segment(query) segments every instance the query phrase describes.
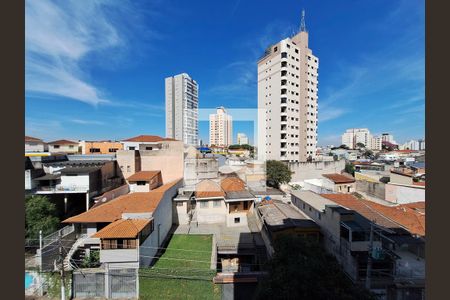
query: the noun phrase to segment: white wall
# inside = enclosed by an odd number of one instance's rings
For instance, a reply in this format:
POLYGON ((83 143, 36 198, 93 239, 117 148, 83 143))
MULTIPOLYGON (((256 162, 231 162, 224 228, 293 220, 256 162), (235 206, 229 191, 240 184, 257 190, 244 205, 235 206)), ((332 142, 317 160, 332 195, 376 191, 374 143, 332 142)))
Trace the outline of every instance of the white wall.
POLYGON ((45 145, 43 143, 25 142, 25 152, 44 152, 45 150, 45 145))
POLYGON ((133 184, 129 184, 130 190, 131 193, 140 192, 149 192, 150 190, 150 185, 148 183, 144 185, 138 185, 135 183, 131 183, 133 184))
POLYGON ((221 207, 213 207, 213 200, 201 200, 197 201, 196 208, 198 224, 209 224, 222 223, 226 223, 227 208, 226 204, 223 199, 214 199, 221 201, 221 207), (208 203, 208 207, 201 207, 200 202, 208 203))
POLYGON ((65 175, 61 176, 61 187, 71 189, 75 187, 77 189, 84 189, 88 190, 89 188, 89 175, 88 175, 66 176, 65 175))
POLYGON ((408 203, 425 201, 425 188, 420 186, 416 186, 398 185, 390 183, 385 185, 385 200, 393 203, 404 204, 408 203))

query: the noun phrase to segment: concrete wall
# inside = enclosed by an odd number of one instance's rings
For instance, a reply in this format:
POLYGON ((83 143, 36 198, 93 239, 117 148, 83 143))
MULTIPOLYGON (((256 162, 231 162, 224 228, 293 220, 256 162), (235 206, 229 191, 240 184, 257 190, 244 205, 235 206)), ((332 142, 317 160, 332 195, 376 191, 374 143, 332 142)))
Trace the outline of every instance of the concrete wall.
POLYGON ((421 186, 407 185, 400 185, 389 183, 385 187, 385 200, 393 203, 402 204, 425 201, 425 188, 421 186))
POLYGON ((188 224, 189 220, 189 217, 188 212, 189 214, 188 205, 188 201, 173 201, 173 223, 179 225, 184 224, 182 225, 188 224), (177 204, 181 204, 182 205, 177 205, 177 204))
POLYGON ((151 184, 147 183, 144 185, 139 185, 136 183, 132 183, 130 184, 129 185, 130 191, 131 193, 140 192, 149 192, 150 190, 150 185, 151 184))
POLYGON ((104 141, 106 142, 97 141, 99 142, 93 141, 94 142, 85 141, 81 141, 79 144, 81 148, 81 153, 84 154, 114 154, 117 150, 121 150, 124 148, 123 147, 122 143, 118 142, 112 142, 104 141), (92 152, 90 151, 94 148, 98 149, 101 151, 99 152, 92 152), (108 151, 111 149, 118 149, 115 151, 108 151))
POLYGON ((346 193, 344 194, 352 193, 356 191, 356 184, 354 181, 354 183, 336 184, 334 186, 334 192, 339 193, 346 193))
POLYGON ((385 184, 381 182, 368 181, 362 180, 356 180, 356 192, 362 192, 370 196, 377 197, 375 198, 385 199, 385 184))
POLYGON ((341 171, 345 169, 345 160, 340 160, 338 161, 331 161, 309 162, 289 163, 289 169, 293 172, 291 182, 295 182, 304 181, 305 179, 320 178, 322 174, 333 173, 341 173, 341 171))
POLYGON ((161 247, 162 244, 170 230, 172 226, 172 205, 173 199, 176 195, 178 190, 182 185, 182 181, 180 181, 165 192, 164 195, 155 211, 153 213, 154 230, 146 240, 142 244, 139 249, 140 255, 139 259, 140 263, 140 266, 149 266, 158 250, 157 247, 161 247))
POLYGON ((390 172, 390 181, 391 183, 406 184, 412 185, 413 184, 413 180, 412 177, 398 174, 390 172))
POLYGON ((61 176, 61 186, 65 188, 69 188, 69 189, 74 187, 78 188, 89 189, 90 185, 90 177, 87 173, 86 175, 68 176, 64 176, 66 175, 61 176))
POLYGON ((139 252, 137 248, 135 249, 102 249, 100 252, 100 262, 102 263, 106 262, 108 263, 112 263, 121 262, 119 263, 128 262, 134 262, 138 261, 139 252))
POLYGON ((94 201, 102 201, 104 198, 105 200, 105 201, 113 199, 125 194, 127 194, 129 191, 129 186, 125 184, 119 187, 107 192, 95 198, 94 197, 94 201))
POLYGON ((196 208, 198 224, 205 224, 226 223, 226 217, 228 209, 226 204, 223 199, 212 199, 210 200, 201 200, 197 201, 196 208), (221 202, 220 207, 213 207, 213 202, 217 200, 221 202), (207 203, 207 207, 201 207, 200 202, 207 203))
POLYGON ((43 143, 29 142, 25 142, 25 152, 44 152, 46 149, 45 144, 43 143))
POLYGON ((79 152, 78 145, 75 144, 71 145, 60 145, 59 148, 55 148, 55 145, 53 145, 49 144, 48 146, 49 152, 56 152, 73 153, 77 153, 79 152))

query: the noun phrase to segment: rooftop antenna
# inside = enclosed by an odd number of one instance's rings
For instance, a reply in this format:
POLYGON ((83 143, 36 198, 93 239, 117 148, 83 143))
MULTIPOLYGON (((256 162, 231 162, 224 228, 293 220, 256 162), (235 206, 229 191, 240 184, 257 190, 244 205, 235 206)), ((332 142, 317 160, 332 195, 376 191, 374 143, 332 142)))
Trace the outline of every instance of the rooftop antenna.
POLYGON ((302 9, 301 21, 300 28, 300 32, 306 32, 305 16, 305 11, 306 10, 302 9))

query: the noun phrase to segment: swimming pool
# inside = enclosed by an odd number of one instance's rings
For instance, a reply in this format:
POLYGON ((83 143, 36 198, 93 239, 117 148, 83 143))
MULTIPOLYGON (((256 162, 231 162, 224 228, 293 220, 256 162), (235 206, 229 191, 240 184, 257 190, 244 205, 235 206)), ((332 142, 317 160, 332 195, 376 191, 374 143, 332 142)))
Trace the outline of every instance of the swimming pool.
POLYGON ((32 285, 34 280, 34 276, 27 272, 25 272, 25 289, 27 289, 32 285))

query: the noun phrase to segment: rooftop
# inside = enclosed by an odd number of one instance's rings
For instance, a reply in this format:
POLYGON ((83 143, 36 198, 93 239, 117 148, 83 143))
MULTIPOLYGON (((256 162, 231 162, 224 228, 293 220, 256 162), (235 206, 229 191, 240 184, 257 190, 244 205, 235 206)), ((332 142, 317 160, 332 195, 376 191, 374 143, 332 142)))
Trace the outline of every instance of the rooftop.
POLYGON ((322 174, 322 176, 329 179, 335 183, 336 184, 351 183, 355 182, 355 178, 344 175, 335 173, 332 174, 322 174))
POLYGON ((169 138, 164 138, 159 136, 151 135, 140 135, 135 137, 134 137, 123 140, 125 142, 151 142, 151 143, 163 141, 176 141, 175 139, 169 138))
POLYGON ((246 190, 245 183, 244 181, 237 177, 227 177, 221 181, 221 189, 222 187, 223 191, 228 192, 245 191, 246 190))
POLYGON ((43 140, 41 139, 29 136, 25 136, 25 142, 38 142, 43 143, 43 140))
POLYGON ((101 169, 101 167, 99 166, 77 166, 75 167, 67 167, 61 170, 61 174, 63 175, 72 174, 87 174, 95 172, 101 169))
POLYGON ((290 205, 279 201, 272 201, 264 205, 259 206, 258 209, 262 216, 265 222, 270 228, 273 231, 281 230, 283 229, 295 227, 308 228, 312 228, 319 229, 318 225, 312 220, 308 217, 297 210, 290 205))
POLYGON ((224 197, 225 195, 224 191, 221 188, 219 184, 211 180, 203 180, 196 185, 195 192, 195 197, 198 199, 205 198, 224 197))
POLYGON ((67 219, 62 222, 64 223, 90 223, 113 222, 122 218, 123 213, 152 213, 158 205, 165 193, 165 192, 182 180, 178 179, 159 187, 156 189, 149 192, 138 192, 120 196, 112 200, 97 207, 92 208, 85 212, 67 219))
POLYGON ((151 219, 120 219, 108 225, 102 229, 92 236, 94 238, 136 238, 139 233, 144 229, 146 225, 150 223, 151 219))
POLYGON ((336 203, 320 195, 310 191, 298 190, 292 190, 291 194, 300 199, 306 202, 314 208, 319 211, 324 211, 327 204, 328 205, 336 205, 336 203))
POLYGON ((152 179, 162 173, 158 170, 156 171, 140 171, 135 173, 126 179, 130 182, 144 181, 148 182, 152 180, 152 179))
POLYGON ((68 140, 62 139, 64 140, 58 140, 47 143, 50 145, 78 145, 78 142, 76 142, 68 140))

